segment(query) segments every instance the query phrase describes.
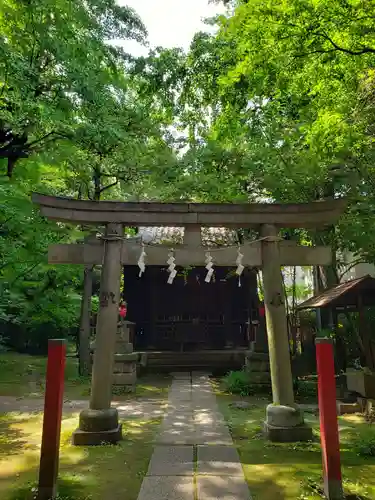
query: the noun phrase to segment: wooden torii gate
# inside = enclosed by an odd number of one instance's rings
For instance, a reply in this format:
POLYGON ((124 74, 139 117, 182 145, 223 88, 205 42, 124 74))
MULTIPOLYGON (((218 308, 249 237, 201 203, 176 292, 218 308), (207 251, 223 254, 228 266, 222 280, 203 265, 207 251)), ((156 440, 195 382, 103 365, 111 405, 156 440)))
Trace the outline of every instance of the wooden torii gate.
MULTIPOLYGON (((160 226, 185 227, 184 245, 174 245, 176 266, 203 265, 208 248, 201 244, 200 226, 236 228, 260 228, 260 241, 241 246, 243 266, 262 267, 273 398, 273 404, 269 405, 264 426, 266 434, 271 440, 282 441, 302 440, 311 438, 311 429, 304 424, 303 417, 294 400, 286 315, 281 269, 282 265, 328 265, 331 261, 331 251, 329 247, 309 247, 295 246, 277 236, 280 228, 321 228, 335 223, 345 208, 345 201, 341 199, 301 204, 247 204, 139 203, 78 201, 73 199, 47 196, 34 193, 32 198, 47 218, 60 221, 88 225, 104 225, 106 229, 100 240, 83 244, 63 245, 52 245, 49 250, 49 262, 55 264, 102 264, 100 292, 100 303, 96 332, 96 352, 93 365, 91 394, 89 409, 81 411, 79 426, 73 437, 73 443, 90 445, 102 441, 114 443, 121 439, 122 431, 118 421, 117 409, 111 408, 112 369, 117 325, 120 288, 121 265, 136 265, 140 254, 140 244, 124 239, 124 226, 160 226)), ((166 250, 160 246, 147 246, 147 265, 163 265, 166 261, 166 250)), ((233 266, 236 258, 231 247, 215 253, 215 264, 222 266, 233 266)))

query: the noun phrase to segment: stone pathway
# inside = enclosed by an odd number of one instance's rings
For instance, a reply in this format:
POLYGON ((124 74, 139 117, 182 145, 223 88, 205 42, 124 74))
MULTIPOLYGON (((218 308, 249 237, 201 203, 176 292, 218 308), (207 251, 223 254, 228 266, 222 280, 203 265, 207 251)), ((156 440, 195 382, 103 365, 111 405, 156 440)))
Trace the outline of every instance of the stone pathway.
POLYGON ((234 446, 228 429, 219 410, 207 375, 192 372, 194 374, 176 373, 169 394, 168 407, 157 438, 147 474, 143 481, 137 500, 251 500, 237 451, 234 446))

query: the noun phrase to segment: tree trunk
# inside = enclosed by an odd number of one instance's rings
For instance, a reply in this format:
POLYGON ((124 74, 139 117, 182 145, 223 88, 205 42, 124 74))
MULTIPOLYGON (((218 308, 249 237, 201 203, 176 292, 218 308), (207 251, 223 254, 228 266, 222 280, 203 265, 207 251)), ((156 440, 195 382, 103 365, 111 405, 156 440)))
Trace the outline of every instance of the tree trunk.
MULTIPOLYGON (((336 252, 337 250, 335 242, 335 227, 331 227, 323 231, 317 233, 315 239, 317 244, 330 245, 332 254, 332 261, 331 265, 325 266, 317 266, 317 283, 316 283, 319 292, 332 287, 339 283, 339 277, 337 271, 337 265, 336 252)), ((321 329, 330 329, 332 326, 332 313, 325 309, 321 309, 320 315, 321 321, 321 329)), ((337 324, 333 324, 334 328, 337 328, 337 324)))
POLYGON ((90 347, 90 331, 91 303, 93 280, 93 266, 85 266, 84 273, 84 287, 81 305, 81 313, 79 337, 79 374, 82 376, 86 376, 90 374, 91 370, 90 347))

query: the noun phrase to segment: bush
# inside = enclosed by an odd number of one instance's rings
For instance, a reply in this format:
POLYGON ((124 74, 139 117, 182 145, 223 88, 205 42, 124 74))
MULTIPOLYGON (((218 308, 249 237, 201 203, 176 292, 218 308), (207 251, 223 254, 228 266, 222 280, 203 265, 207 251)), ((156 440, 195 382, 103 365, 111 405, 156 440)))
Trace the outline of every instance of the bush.
POLYGON ((294 387, 296 395, 301 399, 312 400, 310 399, 316 400, 318 395, 317 386, 317 380, 302 380, 296 379, 294 383, 294 387))
POLYGON ((255 393, 255 388, 250 375, 246 371, 242 370, 243 371, 232 371, 227 374, 223 379, 224 386, 226 391, 231 394, 237 394, 242 396, 246 396, 251 395, 255 393))
POLYGON ((353 448, 358 455, 365 457, 374 457, 375 455, 375 436, 371 435, 369 436, 362 436, 358 438, 353 443, 353 448))
MULTIPOLYGON (((57 286, 56 289, 30 300, 26 300, 23 294, 19 293, 14 296, 14 302, 2 309, 3 315, 0 314, 0 330, 2 339, 9 348, 18 352, 33 354, 43 354, 47 353, 48 338, 67 338, 71 336, 76 336, 78 330, 80 309, 80 295, 70 290, 61 289, 57 286)), ((8 294, 3 294, 2 299, 6 298, 8 294)), ((11 299, 11 293, 7 298, 11 299)))

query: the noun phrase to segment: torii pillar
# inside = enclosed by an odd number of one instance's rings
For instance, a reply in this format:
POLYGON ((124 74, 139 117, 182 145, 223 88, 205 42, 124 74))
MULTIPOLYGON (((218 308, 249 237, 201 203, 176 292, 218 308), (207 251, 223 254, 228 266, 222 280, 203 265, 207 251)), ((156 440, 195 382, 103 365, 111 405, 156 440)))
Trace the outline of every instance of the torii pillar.
POLYGON ((97 320, 96 335, 96 346, 93 365, 91 391, 89 408, 80 412, 79 423, 79 428, 74 432, 72 440, 74 445, 99 445, 104 442, 113 444, 122 439, 122 429, 119 422, 117 409, 111 407, 113 368, 119 305, 121 270, 121 256, 124 230, 121 224, 106 224, 104 239, 104 252, 100 288, 100 306, 97 320))
POLYGON ((262 267, 265 309, 269 350, 270 365, 273 399, 273 403, 267 406, 266 419, 264 423, 264 432, 267 438, 272 441, 283 442, 306 441, 312 439, 312 429, 304 423, 303 414, 295 403, 294 398, 286 311, 281 268, 278 231, 274 225, 266 224, 261 227, 262 245, 262 267))

